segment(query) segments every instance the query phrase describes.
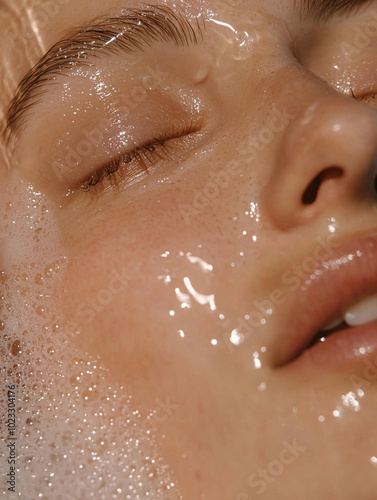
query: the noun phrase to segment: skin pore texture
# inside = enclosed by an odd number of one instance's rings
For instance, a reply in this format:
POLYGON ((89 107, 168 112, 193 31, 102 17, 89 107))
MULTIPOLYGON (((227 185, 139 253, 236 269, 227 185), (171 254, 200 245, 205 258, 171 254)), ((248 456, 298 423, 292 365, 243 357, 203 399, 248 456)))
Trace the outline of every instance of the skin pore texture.
POLYGON ((8 124, 0 144, 0 255, 1 415, 9 418, 10 398, 16 400, 16 440, 14 458, 8 445, 12 426, 2 428, 1 466, 3 498, 12 498, 12 487, 20 498, 68 499, 301 500, 374 500, 377 487, 377 328, 375 320, 354 328, 338 326, 327 335, 322 330, 357 302, 377 292, 377 102, 377 1, 353 3, 353 8, 318 17, 309 11, 310 2, 259 0, 211 0, 141 4, 133 1, 22 0, 0 6, 1 83, 0 116, 8 124), (22 79, 21 93, 10 105, 22 79))

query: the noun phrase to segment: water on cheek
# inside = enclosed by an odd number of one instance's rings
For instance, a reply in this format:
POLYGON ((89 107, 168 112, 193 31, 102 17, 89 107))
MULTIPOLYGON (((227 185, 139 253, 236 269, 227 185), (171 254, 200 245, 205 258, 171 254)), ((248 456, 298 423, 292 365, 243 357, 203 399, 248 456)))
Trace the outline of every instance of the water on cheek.
POLYGON ((89 499, 176 499, 180 498, 167 466, 157 452, 153 439, 156 428, 153 411, 142 415, 135 406, 125 387, 108 385, 107 372, 99 361, 75 349, 71 334, 60 327, 57 292, 61 278, 68 263, 66 257, 60 251, 59 236, 46 199, 29 185, 15 178, 2 203, 0 222, 1 233, 8 236, 2 240, 1 267, 1 310, 0 333, 1 339, 0 364, 3 396, 0 401, 0 413, 6 416, 10 402, 16 405, 15 430, 11 422, 2 443, 3 465, 8 462, 6 439, 16 439, 16 450, 11 459, 15 461, 16 471, 15 492, 23 498, 89 499), (11 400, 4 397, 9 387, 11 400))
MULTIPOLYGON (((252 286, 258 265, 258 257, 260 250, 260 235, 263 230, 263 218, 259 204, 254 195, 258 190, 258 180, 249 178, 250 164, 244 156, 234 155, 225 164, 223 155, 218 154, 207 167, 211 174, 195 181, 197 186, 189 200, 192 204, 181 207, 181 214, 192 237, 180 235, 179 239, 184 242, 178 250, 175 241, 172 245, 167 241, 166 250, 154 258, 158 260, 159 278, 164 295, 171 298, 166 300, 166 307, 161 311, 172 335, 190 350, 195 343, 197 349, 195 353, 205 361, 218 355, 223 366, 241 351, 245 370, 251 367, 260 370, 266 350, 265 342, 255 347, 256 332, 262 337, 269 323, 271 310, 260 311, 254 303, 252 286), (249 290, 248 295, 243 294, 240 301, 240 289, 246 279, 249 290), (250 187, 240 192, 239 182, 250 187)), ((260 380, 255 387, 266 388, 265 380, 260 380)), ((213 149, 223 152, 220 141, 213 149)), ((209 162, 204 156, 203 162, 209 162)))
MULTIPOLYGON (((254 368, 259 371, 262 367, 263 359, 267 349, 263 342, 256 349, 256 333, 263 340, 263 333, 269 325, 269 317, 273 311, 252 305, 253 297, 245 302, 236 298, 239 294, 240 274, 244 274, 245 262, 255 262, 255 255, 252 246, 257 244, 258 238, 250 232, 252 225, 259 226, 259 215, 257 206, 253 206, 254 211, 246 210, 244 216, 249 232, 245 230, 239 235, 239 226, 236 231, 237 239, 227 257, 214 254, 213 258, 203 257, 212 255, 211 243, 203 242, 188 252, 167 250, 161 254, 162 271, 158 278, 162 286, 170 290, 170 300, 166 300, 166 308, 160 313, 165 314, 165 321, 172 335, 190 350, 196 345, 196 354, 205 364, 208 359, 214 359, 218 353, 220 359, 227 362, 241 350, 245 369, 254 368), (257 221, 249 221, 255 217, 257 221)), ((256 375, 257 384, 254 389, 265 390, 267 384, 256 375)))

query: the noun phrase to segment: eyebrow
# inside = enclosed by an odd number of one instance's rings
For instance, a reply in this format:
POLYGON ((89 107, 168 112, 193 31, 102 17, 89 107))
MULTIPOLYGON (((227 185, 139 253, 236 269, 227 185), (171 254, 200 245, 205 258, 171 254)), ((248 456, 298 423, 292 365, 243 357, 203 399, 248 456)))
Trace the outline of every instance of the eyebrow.
POLYGON ((317 21, 326 21, 338 14, 346 14, 352 12, 366 4, 371 3, 371 0, 295 0, 295 4, 296 10, 298 10, 302 18, 308 18, 317 21))
POLYGON ((91 67, 100 56, 123 53, 129 54, 141 51, 157 42, 166 42, 173 43, 177 46, 184 46, 197 45, 202 38, 202 24, 198 17, 193 24, 183 13, 176 13, 167 6, 148 6, 141 9, 127 9, 127 14, 97 20, 85 27, 77 28, 64 38, 52 46, 48 51, 21 81, 11 102, 6 117, 3 133, 7 144, 13 135, 20 134, 24 129, 28 117, 32 108, 40 102, 43 95, 58 76, 64 74, 64 70, 70 70, 76 67, 91 67))

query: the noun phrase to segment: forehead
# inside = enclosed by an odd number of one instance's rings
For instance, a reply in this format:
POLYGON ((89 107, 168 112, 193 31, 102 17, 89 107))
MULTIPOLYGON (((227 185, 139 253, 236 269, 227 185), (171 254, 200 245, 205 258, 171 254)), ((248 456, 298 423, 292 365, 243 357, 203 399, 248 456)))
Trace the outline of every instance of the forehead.
MULTIPOLYGON (((140 7, 140 5, 148 3, 153 4, 172 4, 187 9, 188 4, 182 0, 175 2, 168 0, 150 0, 146 2, 142 2, 135 0, 91 0, 88 4, 87 0, 17 0, 17 9, 14 5, 15 0, 0 0, 0 48, 2 56, 0 60, 0 74, 5 76, 1 78, 0 87, 0 120, 4 115, 4 107, 7 107, 20 81, 25 75, 58 40, 65 37, 70 28, 82 25, 99 16, 105 16, 125 7, 140 7)), ((206 0, 205 3, 199 0, 192 4, 213 6, 237 3, 232 0, 206 0)), ((246 0, 251 7, 262 0, 246 0)), ((263 5, 268 5, 273 0, 263 0, 263 5)))

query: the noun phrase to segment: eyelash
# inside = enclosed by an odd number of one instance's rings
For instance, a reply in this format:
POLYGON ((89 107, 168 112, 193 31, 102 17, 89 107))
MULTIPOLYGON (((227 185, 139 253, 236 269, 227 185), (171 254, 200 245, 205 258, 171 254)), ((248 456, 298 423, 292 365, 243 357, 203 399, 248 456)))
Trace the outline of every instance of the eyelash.
POLYGON ((130 169, 136 164, 137 171, 133 172, 134 177, 142 173, 146 173, 153 164, 159 159, 165 159, 169 160, 171 157, 169 153, 167 143, 172 140, 181 138, 190 135, 195 131, 192 122, 189 126, 179 131, 172 131, 159 137, 147 142, 140 146, 135 147, 132 151, 128 152, 117 157, 107 164, 96 171, 85 181, 75 189, 84 192, 88 192, 92 191, 105 181, 109 181, 112 186, 117 186, 125 177, 122 167, 127 167, 126 170, 130 169))

